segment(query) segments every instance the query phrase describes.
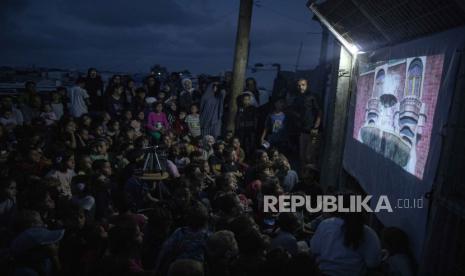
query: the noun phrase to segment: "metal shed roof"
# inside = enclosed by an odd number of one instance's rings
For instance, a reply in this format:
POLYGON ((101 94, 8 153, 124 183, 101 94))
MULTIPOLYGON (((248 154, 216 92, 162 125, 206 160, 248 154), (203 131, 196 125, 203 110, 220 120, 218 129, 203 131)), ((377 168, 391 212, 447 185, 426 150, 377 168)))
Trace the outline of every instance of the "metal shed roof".
POLYGON ((409 40, 430 34, 465 25, 465 0, 332 0, 320 1, 310 0, 307 5, 310 6, 323 16, 330 25, 344 38, 348 41, 364 51, 371 50, 409 40))

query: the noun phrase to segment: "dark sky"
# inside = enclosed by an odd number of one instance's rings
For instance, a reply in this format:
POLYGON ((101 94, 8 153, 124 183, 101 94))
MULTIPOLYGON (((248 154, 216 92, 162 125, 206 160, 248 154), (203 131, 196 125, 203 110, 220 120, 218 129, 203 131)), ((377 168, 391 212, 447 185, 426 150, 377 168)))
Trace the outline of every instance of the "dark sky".
MULTIPOLYGON (((130 72, 147 72, 152 64, 161 64, 167 67, 170 71, 188 69, 196 73, 217 73, 232 68, 233 55, 239 4, 239 0, 67 0, 0 0, 0 65, 30 65, 82 69, 93 66, 103 70, 130 72)), ((303 41, 303 49, 300 62, 300 68, 309 68, 315 66, 318 59, 320 38, 320 28, 305 5, 307 0, 255 0, 252 22, 250 63, 281 63, 285 69, 294 69, 300 42, 303 41)))

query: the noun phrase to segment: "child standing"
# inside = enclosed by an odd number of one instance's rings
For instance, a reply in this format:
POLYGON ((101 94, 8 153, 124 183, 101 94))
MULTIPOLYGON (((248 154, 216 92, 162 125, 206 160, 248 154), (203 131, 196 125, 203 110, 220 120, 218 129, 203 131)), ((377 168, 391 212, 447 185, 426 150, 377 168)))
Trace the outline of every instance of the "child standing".
POLYGON ((178 115, 173 125, 174 134, 179 137, 181 138, 187 135, 188 135, 189 130, 186 122, 185 121, 187 113, 183 110, 181 110, 178 115))
POLYGON ((286 116, 283 111, 284 107, 284 102, 281 98, 275 102, 273 112, 267 116, 265 123, 265 128, 262 134, 261 139, 261 144, 266 144, 265 138, 267 138, 268 142, 272 145, 276 147, 281 152, 283 152, 283 147, 285 147, 286 142, 287 138, 286 131, 286 116))
POLYGON ((79 78, 76 82, 76 86, 71 89, 68 98, 69 96, 70 102, 70 112, 73 117, 77 118, 81 116, 83 114, 88 113, 88 106, 89 96, 86 90, 84 89, 85 85, 85 79, 81 78, 79 78))
POLYGON ((58 92, 53 92, 51 95, 52 100, 50 106, 51 104, 51 107, 56 116, 57 120, 60 120, 64 113, 64 107, 61 96, 60 95, 58 92))
POLYGON ((41 111, 40 117, 45 120, 46 126, 50 126, 54 124, 58 121, 58 119, 50 104, 44 104, 42 108, 42 113, 41 111))
POLYGON ((167 120, 166 114, 163 111, 163 102, 159 101, 155 103, 155 111, 149 113, 148 117, 148 121, 146 126, 149 131, 150 135, 157 141, 159 141, 161 137, 161 135, 165 133, 165 131, 169 129, 169 124, 167 120))
POLYGON ((146 92, 144 88, 138 88, 135 93, 136 93, 135 97, 132 100, 131 104, 131 108, 134 114, 135 115, 136 115, 141 111, 145 111, 146 107, 146 92))
POLYGON ((110 115, 112 119, 115 119, 122 115, 121 114, 124 108, 125 101, 122 95, 124 88, 123 86, 115 86, 112 91, 112 92, 111 96, 107 98, 106 105, 106 110, 110 115))
POLYGON ((174 100, 169 102, 168 101, 167 106, 168 106, 166 114, 167 114, 167 119, 171 127, 174 127, 174 123, 175 123, 179 113, 178 110, 176 102, 174 100))
POLYGON ((188 127, 190 135, 195 138, 201 136, 200 117, 198 113, 198 107, 196 104, 192 104, 190 109, 191 113, 186 117, 185 121, 188 127))

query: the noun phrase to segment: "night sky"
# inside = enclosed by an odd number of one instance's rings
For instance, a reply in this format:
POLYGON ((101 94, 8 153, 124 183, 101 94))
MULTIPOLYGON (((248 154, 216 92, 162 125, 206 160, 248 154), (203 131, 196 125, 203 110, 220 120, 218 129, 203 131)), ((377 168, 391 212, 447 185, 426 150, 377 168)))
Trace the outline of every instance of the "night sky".
MULTIPOLYGON (((0 15, 0 65, 27 66, 33 65, 51 67, 82 69, 93 66, 99 69, 126 72, 147 72, 152 64, 161 64, 167 67, 169 71, 188 69, 195 73, 217 73, 232 68, 239 0, 83 0, 75 1, 53 0, 1 0, 0 15)), ((284 69, 294 69, 300 42, 303 41, 303 48, 300 64, 301 69, 314 67, 318 60, 320 41, 320 26, 312 19, 312 15, 306 7, 307 0, 256 0, 252 20, 250 64, 259 63, 281 63, 284 69)))

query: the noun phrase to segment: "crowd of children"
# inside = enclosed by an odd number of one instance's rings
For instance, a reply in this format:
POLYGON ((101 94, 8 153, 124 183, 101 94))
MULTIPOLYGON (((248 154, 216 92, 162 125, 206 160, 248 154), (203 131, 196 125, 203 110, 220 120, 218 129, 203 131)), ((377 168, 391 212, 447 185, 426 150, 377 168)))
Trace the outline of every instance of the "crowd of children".
POLYGON ((299 87, 305 83, 294 102, 276 98, 270 105, 260 105, 259 92, 254 79, 247 80, 246 91, 237 98, 238 108, 234 134, 224 130, 230 94, 230 76, 222 82, 209 82, 205 80, 195 87, 190 79, 180 80, 176 73, 163 82, 151 74, 139 88, 133 80, 115 76, 105 85, 93 67, 86 76, 78 79, 74 88, 60 87, 50 94, 37 92, 34 82, 27 82, 24 90, 17 97, 5 96, 1 98, 0 139, 0 275, 209 275, 368 275, 415 275, 414 260, 408 246, 408 238, 397 227, 384 230, 382 243, 375 232, 365 224, 360 214, 265 213, 262 208, 264 195, 300 194, 319 195, 335 191, 323 191, 319 185, 318 169, 315 164, 300 163, 299 174, 291 167, 289 133, 293 116, 311 116, 302 121, 301 134, 318 134, 321 113, 315 97, 308 91, 305 80, 299 80, 299 87), (153 145, 163 149, 169 178, 158 182, 142 180, 145 155, 153 145), (301 111, 291 105, 298 103, 301 111))

